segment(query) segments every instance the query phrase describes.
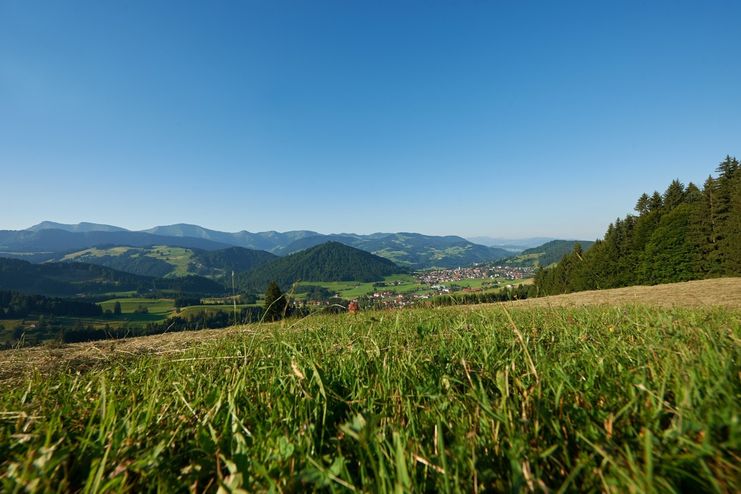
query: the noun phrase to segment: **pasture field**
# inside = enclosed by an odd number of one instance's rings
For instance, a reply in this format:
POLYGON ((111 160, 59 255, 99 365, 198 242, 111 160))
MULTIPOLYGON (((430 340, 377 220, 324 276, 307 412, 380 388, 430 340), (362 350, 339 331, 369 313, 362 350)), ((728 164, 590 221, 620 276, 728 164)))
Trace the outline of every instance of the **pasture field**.
MULTIPOLYGON (((328 282, 314 281, 300 282, 299 285, 320 286, 340 295, 343 299, 354 299, 378 291, 387 291, 399 294, 437 294, 437 290, 432 290, 427 284, 419 283, 412 275, 392 275, 384 279, 384 286, 376 286, 371 282, 365 283, 352 281, 346 282, 328 282)), ((491 279, 468 279, 443 283, 446 286, 455 285, 462 288, 467 288, 499 290, 485 285, 493 283, 499 283, 500 287, 507 284, 532 284, 532 279, 517 280, 491 279)), ((307 297, 304 293, 295 294, 295 298, 301 300, 307 297)))
MULTIPOLYGON (((177 315, 185 317, 199 313, 206 313, 225 312, 231 314, 234 309, 234 306, 225 304, 223 305, 210 304, 206 305, 202 305, 183 307, 177 315)), ((261 307, 261 304, 237 304, 236 307, 238 311, 247 307, 261 307)))
MULTIPOLYGON (((589 491, 630 492, 738 492, 740 487, 739 362, 741 355, 741 313, 738 305, 666 308, 623 302, 614 306, 601 301, 587 307, 528 306, 515 303, 370 312, 335 316, 313 315, 301 320, 61 347, 13 350, 0 353, 0 491, 89 491, 297 492, 311 490, 378 492, 589 491)), ((739 294, 739 280, 731 288, 739 294)))
POLYGON ((169 299, 163 298, 159 299, 143 298, 135 298, 117 298, 104 301, 98 304, 105 310, 109 310, 113 311, 116 302, 121 303, 121 310, 122 314, 132 314, 141 307, 146 308, 150 314, 161 315, 165 317, 169 315, 175 308, 174 303, 174 299, 169 299))
MULTIPOLYGON (((340 295, 343 299, 352 299, 360 297, 376 291, 392 291, 396 293, 407 293, 419 291, 426 289, 426 286, 417 282, 413 276, 401 274, 402 275, 391 275, 384 278, 384 286, 375 287, 373 282, 342 281, 338 282, 310 281, 300 282, 299 285, 303 285, 320 286, 340 295)), ((301 299, 304 294, 296 294, 296 298, 301 299)))
POLYGON ((168 277, 183 276, 190 274, 188 271, 188 264, 192 261, 193 255, 192 250, 183 248, 167 246, 155 246, 152 251, 147 254, 150 257, 164 261, 174 266, 174 271, 168 275, 168 277))

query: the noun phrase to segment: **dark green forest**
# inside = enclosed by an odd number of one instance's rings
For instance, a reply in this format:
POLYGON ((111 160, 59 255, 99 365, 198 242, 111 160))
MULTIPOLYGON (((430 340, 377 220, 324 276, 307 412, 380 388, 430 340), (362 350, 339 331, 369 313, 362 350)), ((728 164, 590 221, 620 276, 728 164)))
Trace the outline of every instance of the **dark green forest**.
POLYGON ((263 291, 273 280, 284 290, 288 290, 295 281, 351 281, 366 282, 383 280, 385 276, 407 271, 389 260, 337 242, 328 242, 275 260, 239 277, 239 287, 248 291, 263 291))
POLYGON ((52 298, 39 295, 29 295, 10 291, 0 290, 0 319, 13 319, 24 318, 30 315, 42 315, 84 317, 96 317, 102 314, 102 308, 93 302, 58 298, 52 298))
POLYGON ((677 282, 716 277, 741 275, 741 166, 735 157, 727 156, 716 169, 716 176, 709 176, 701 188, 692 183, 686 185, 675 179, 663 193, 643 194, 636 203, 635 213, 617 220, 609 226, 603 239, 597 241, 586 253, 579 244, 554 267, 539 270, 535 282, 539 296, 595 289, 603 289, 642 284, 653 284, 677 282))
POLYGON ((92 296, 110 292, 135 291, 143 294, 161 291, 170 291, 178 293, 213 294, 221 294, 225 291, 222 285, 212 280, 198 276, 190 276, 175 278, 157 278, 140 276, 115 270, 107 267, 89 264, 65 262, 57 263, 33 264, 21 260, 0 258, 0 286, 4 289, 20 292, 54 296, 69 297, 81 295, 92 296))

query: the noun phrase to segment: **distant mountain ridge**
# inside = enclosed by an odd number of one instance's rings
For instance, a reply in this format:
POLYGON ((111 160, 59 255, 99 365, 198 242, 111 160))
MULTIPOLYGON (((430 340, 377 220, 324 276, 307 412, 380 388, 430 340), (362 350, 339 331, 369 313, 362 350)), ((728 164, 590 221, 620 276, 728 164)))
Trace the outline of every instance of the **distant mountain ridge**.
POLYGON ((352 234, 324 235, 300 239, 278 251, 279 254, 290 254, 330 240, 363 250, 388 259, 399 265, 417 269, 436 267, 449 268, 496 260, 510 256, 511 252, 505 250, 474 244, 459 236, 431 236, 407 232, 387 234, 377 234, 365 236, 352 234))
POLYGON ((283 232, 270 231, 254 233, 243 230, 243 231, 231 233, 212 230, 197 225, 185 224, 174 224, 176 225, 159 226, 144 230, 144 232, 162 236, 175 237, 189 237, 206 239, 221 243, 257 250, 273 251, 296 240, 309 236, 320 235, 316 232, 303 230, 283 232))
POLYGON ((143 231, 131 231, 114 226, 85 223, 73 225, 50 222, 42 222, 28 230, 14 231, 0 231, 0 255, 16 257, 37 261, 51 258, 40 253, 64 253, 100 246, 116 246, 149 247, 156 245, 165 245, 214 251, 233 246, 265 251, 280 255, 286 255, 330 241, 339 242, 391 260, 397 264, 416 269, 457 267, 501 259, 513 255, 511 250, 489 247, 473 243, 459 236, 434 236, 408 232, 361 235, 349 233, 327 235, 308 230, 281 232, 272 231, 253 233, 246 231, 230 233, 207 229, 197 225, 183 224, 159 226, 143 231))
POLYGON ((479 236, 475 237, 467 237, 466 239, 470 242, 490 247, 494 247, 504 249, 510 251, 515 251, 519 252, 527 249, 536 247, 557 239, 552 237, 534 237, 514 239, 501 238, 485 236, 479 236))
POLYGON ((124 228, 110 225, 85 222, 81 222, 76 224, 66 224, 49 221, 45 221, 27 228, 28 231, 36 231, 53 229, 71 232, 82 232, 105 231, 111 232, 116 231, 130 231, 124 228))
POLYGON ((189 248, 197 248, 207 250, 216 250, 230 247, 231 245, 200 238, 186 237, 169 237, 142 232, 122 231, 71 231, 55 229, 40 229, 35 231, 29 230, 14 231, 6 230, 0 231, 0 252, 64 252, 106 245, 122 245, 136 247, 142 247, 156 245, 171 245, 189 248))

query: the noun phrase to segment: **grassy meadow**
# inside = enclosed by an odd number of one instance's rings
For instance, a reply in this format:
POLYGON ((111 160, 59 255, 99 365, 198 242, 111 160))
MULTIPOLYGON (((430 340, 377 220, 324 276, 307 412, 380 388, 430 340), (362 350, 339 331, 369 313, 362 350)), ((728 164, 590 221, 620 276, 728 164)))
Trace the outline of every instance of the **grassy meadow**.
POLYGON ((168 299, 162 298, 158 299, 130 297, 132 298, 115 298, 99 303, 103 310, 108 310, 113 311, 116 303, 120 304, 122 314, 131 314, 142 308, 146 308, 149 314, 159 315, 165 318, 175 309, 174 303, 174 299, 168 299))
POLYGON ((739 492, 739 365, 741 312, 733 308, 664 308, 635 305, 572 307, 496 305, 469 307, 423 308, 333 316, 313 315, 302 320, 53 348, 0 352, 0 491, 121 491, 296 492, 310 490, 379 492, 590 491, 631 492, 739 492))

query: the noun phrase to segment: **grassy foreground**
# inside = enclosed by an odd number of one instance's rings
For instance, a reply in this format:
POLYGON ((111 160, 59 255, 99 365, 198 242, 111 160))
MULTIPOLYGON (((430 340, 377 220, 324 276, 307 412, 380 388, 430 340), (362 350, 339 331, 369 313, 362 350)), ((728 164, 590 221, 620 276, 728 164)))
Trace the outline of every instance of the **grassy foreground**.
POLYGON ((430 492, 487 491, 739 492, 739 372, 741 313, 731 309, 665 309, 641 307, 521 308, 496 305, 477 308, 422 309, 343 316, 314 316, 303 321, 232 329, 184 348, 158 354, 96 353, 0 383, 0 491, 162 491, 293 492, 325 488, 334 491, 426 491, 430 492))

